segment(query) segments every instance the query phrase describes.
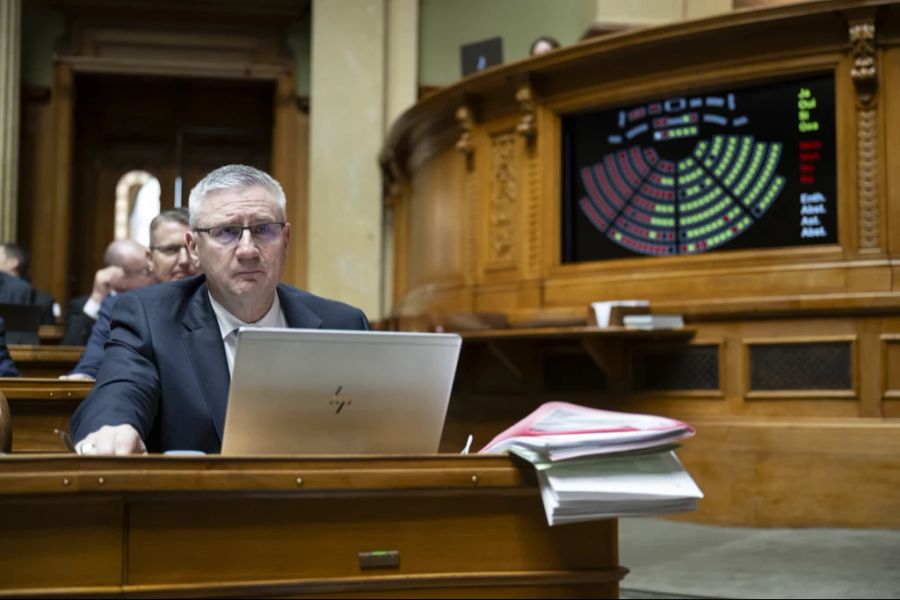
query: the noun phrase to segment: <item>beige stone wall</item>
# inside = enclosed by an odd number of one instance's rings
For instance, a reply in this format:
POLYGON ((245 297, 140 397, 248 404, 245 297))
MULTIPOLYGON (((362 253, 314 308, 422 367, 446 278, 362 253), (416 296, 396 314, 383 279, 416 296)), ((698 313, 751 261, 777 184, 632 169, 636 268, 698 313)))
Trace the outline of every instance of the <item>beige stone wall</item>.
POLYGON ((309 208, 309 242, 308 287, 310 291, 359 306, 372 319, 379 319, 386 313, 383 264, 391 262, 384 259, 381 187, 377 156, 391 121, 415 101, 417 30, 415 0, 314 0, 312 11, 312 46, 309 208))
POLYGON ((18 174, 20 73, 21 0, 0 0, 0 241, 11 241, 16 239, 18 174))

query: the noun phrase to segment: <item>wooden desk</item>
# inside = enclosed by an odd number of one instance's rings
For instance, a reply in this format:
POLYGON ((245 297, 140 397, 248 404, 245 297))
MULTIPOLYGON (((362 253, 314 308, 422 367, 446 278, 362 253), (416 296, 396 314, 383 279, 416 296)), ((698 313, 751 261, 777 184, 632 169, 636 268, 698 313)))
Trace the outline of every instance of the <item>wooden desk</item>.
POLYGON ((78 362, 84 350, 83 346, 31 345, 8 345, 10 354, 18 369, 24 377, 55 377, 70 372, 78 362))
POLYGON ((6 397, 10 407, 13 429, 12 452, 36 452, 61 451, 66 450, 60 439, 53 433, 54 429, 68 430, 70 417, 83 399, 86 398, 93 386, 93 382, 61 381, 54 378, 0 378, 0 389, 6 397))
POLYGON ((38 334, 41 344, 59 344, 64 336, 65 330, 64 325, 49 324, 45 325, 40 325, 38 334))
POLYGON ((608 397, 626 398, 633 385, 629 358, 632 353, 646 347, 686 348, 696 332, 691 328, 648 331, 611 327, 570 326, 563 327, 517 328, 460 332, 463 343, 440 449, 445 452, 458 452, 464 445, 469 434, 474 436, 474 448, 481 448, 496 435, 547 401, 563 400, 600 408, 611 408, 604 403, 608 397))
POLYGON ((609 377, 620 383, 625 374, 623 357, 629 345, 639 343, 668 342, 688 342, 694 335, 694 330, 689 328, 654 330, 650 331, 624 328, 620 326, 614 327, 571 326, 565 327, 518 328, 468 331, 460 333, 465 345, 484 343, 490 350, 510 371, 516 378, 523 378, 530 368, 534 346, 548 342, 574 342, 609 377))
POLYGON ((6 456, 0 461, 0 597, 49 595, 132 596, 385 596, 618 597, 618 582, 628 571, 618 565, 616 520, 610 520, 548 528, 532 469, 505 457, 443 455, 427 457, 345 457, 249 458, 148 456, 116 459, 63 456, 6 456), (398 566, 361 569, 359 552, 399 551, 398 566))

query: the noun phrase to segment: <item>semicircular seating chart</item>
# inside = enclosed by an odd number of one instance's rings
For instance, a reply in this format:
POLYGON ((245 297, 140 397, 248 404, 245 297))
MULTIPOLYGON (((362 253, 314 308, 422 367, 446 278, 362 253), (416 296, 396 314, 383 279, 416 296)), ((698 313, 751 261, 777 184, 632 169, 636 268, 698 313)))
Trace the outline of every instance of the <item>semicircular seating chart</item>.
POLYGON ((631 251, 646 255, 668 255, 701 253, 725 244, 749 229, 772 206, 785 185, 784 177, 776 173, 782 152, 782 144, 758 141, 751 135, 732 134, 698 140, 691 154, 675 162, 661 157, 653 147, 636 145, 607 154, 600 162, 580 169, 580 177, 587 195, 579 200, 580 209, 596 228, 613 242, 631 251))

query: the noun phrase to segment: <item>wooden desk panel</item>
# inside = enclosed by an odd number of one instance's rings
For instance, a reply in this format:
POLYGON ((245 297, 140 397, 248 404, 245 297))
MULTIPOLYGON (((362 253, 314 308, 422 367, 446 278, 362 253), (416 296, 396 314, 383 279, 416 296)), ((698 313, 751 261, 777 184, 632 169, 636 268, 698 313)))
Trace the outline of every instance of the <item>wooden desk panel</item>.
POLYGON ((13 427, 12 452, 57 452, 66 450, 61 441, 53 432, 54 428, 68 431, 70 418, 82 400, 86 398, 93 386, 93 382, 61 381, 54 378, 0 378, 0 390, 6 397, 9 404, 13 427))
POLYGON ((8 346, 10 354, 17 368, 23 377, 56 377, 68 373, 75 367, 84 351, 84 346, 32 345, 13 345, 8 346))
POLYGON ((548 528, 532 470, 506 457, 471 456, 274 458, 172 457, 86 458, 69 455, 60 457, 8 456, 0 459, 0 514, 8 515, 0 523, 0 596, 60 594, 183 596, 235 595, 466 596, 542 597, 551 596, 615 597, 626 570, 618 565, 616 520, 548 528), (399 550, 398 567, 362 570, 358 552, 399 550))
POLYGON ((49 324, 39 326, 39 337, 41 344, 49 344, 58 345, 64 336, 65 330, 65 325, 49 324))

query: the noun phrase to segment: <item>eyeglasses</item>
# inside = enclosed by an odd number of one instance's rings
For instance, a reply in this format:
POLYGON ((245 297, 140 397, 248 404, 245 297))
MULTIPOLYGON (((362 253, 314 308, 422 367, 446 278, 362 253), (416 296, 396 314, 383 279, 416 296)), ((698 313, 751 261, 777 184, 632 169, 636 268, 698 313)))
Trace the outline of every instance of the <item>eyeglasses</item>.
POLYGON ((206 228, 194 228, 193 232, 206 233, 215 242, 224 246, 229 246, 238 242, 243 235, 243 230, 249 230, 252 238, 257 244, 266 244, 271 243, 279 239, 285 225, 285 222, 270 222, 266 223, 258 223, 250 226, 230 225, 225 225, 206 228))
POLYGON ((165 255, 170 257, 178 255, 182 250, 188 251, 187 246, 182 244, 173 244, 175 245, 159 246, 152 246, 149 248, 153 251, 157 251, 165 255))

